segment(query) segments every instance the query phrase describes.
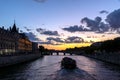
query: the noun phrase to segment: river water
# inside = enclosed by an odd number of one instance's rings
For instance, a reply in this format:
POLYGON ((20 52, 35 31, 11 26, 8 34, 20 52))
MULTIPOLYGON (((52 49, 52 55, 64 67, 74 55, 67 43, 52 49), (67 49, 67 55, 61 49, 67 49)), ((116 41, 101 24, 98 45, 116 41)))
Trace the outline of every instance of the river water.
POLYGON ((120 66, 115 65, 107 63, 102 62, 97 60, 82 56, 45 56, 42 58, 40 58, 36 60, 29 62, 13 66, 2 69, 0 69, 0 80, 120 80, 120 66), (76 60, 78 68, 78 69, 71 71, 69 70, 65 70, 60 68, 60 61, 65 57, 70 57, 76 60))

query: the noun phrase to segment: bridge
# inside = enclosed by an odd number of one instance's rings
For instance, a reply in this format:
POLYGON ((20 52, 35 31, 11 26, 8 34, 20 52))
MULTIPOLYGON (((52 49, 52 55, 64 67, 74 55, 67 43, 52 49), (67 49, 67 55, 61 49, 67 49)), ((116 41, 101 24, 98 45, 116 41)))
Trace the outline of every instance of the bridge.
POLYGON ((59 55, 57 56, 62 55, 73 55, 69 53, 64 53, 58 52, 54 52, 49 55, 59 55))
POLYGON ((67 55, 74 55, 72 53, 68 53, 63 51, 51 51, 46 53, 48 54, 46 55, 54 55, 52 56, 56 55, 58 56, 67 55))

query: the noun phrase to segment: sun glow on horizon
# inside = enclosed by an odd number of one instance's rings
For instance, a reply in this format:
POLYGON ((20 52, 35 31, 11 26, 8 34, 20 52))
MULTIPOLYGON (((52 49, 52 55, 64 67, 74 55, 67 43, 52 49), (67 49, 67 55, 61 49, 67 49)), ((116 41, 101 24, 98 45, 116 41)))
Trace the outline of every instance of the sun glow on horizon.
POLYGON ((65 44, 57 45, 53 45, 47 44, 47 45, 45 44, 41 45, 48 49, 61 50, 65 50, 67 48, 82 47, 89 46, 93 43, 67 43, 65 44))

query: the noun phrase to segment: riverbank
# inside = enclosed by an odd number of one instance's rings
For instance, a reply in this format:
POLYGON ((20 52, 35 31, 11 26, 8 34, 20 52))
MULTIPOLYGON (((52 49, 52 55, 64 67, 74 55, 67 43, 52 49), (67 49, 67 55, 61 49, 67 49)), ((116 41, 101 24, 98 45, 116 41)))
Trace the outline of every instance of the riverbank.
POLYGON ((41 56, 40 54, 23 54, 21 55, 14 55, 4 56, 0 56, 0 67, 4 67, 17 64, 29 61, 42 57, 41 56))
POLYGON ((112 63, 113 64, 120 65, 120 53, 115 53, 117 52, 113 53, 103 53, 89 54, 85 54, 84 56, 90 57, 96 59, 106 62, 112 63))

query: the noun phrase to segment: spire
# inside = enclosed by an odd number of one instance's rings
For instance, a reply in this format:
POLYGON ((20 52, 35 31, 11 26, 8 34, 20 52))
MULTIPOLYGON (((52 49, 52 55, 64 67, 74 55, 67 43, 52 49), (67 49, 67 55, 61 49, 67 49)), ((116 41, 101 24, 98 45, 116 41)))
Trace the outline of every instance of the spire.
POLYGON ((14 23, 13 28, 17 29, 16 28, 16 24, 14 19, 14 23))
POLYGON ((11 30, 11 32, 15 32, 18 33, 18 30, 16 26, 15 19, 14 22, 13 26, 11 30))
POLYGON ((15 23, 15 18, 14 20, 14 25, 15 23))

